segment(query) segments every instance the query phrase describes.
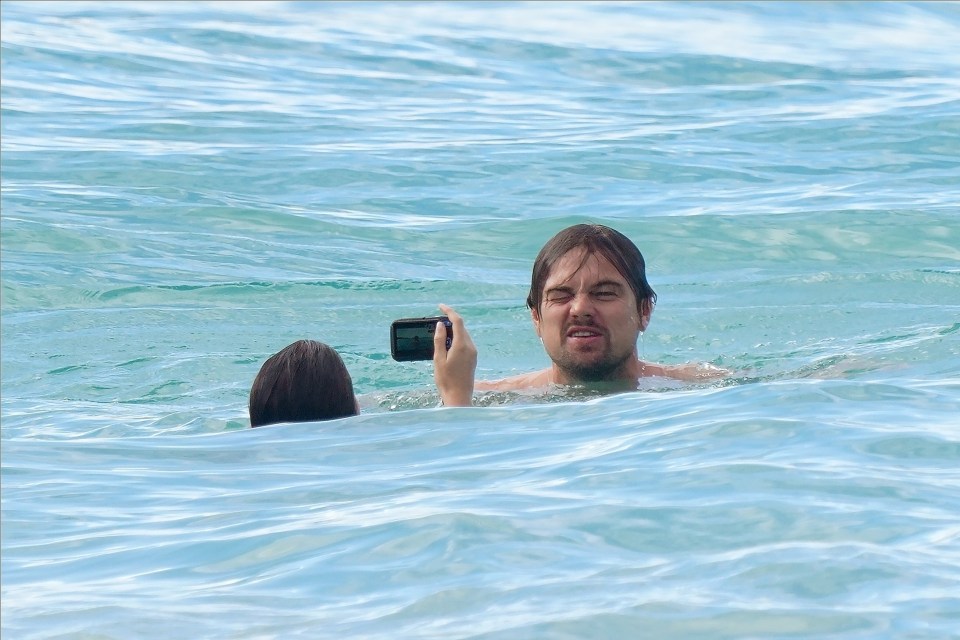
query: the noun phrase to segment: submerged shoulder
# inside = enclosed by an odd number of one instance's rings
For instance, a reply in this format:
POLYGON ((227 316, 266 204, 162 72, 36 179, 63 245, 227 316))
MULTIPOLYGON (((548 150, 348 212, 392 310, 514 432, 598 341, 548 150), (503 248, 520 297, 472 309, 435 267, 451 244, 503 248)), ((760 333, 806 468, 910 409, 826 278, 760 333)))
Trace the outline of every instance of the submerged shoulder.
POLYGON ((490 381, 478 381, 475 385, 475 391, 510 391, 544 387, 549 386, 549 377, 550 369, 543 370, 509 377, 498 380, 490 381))
POLYGON ((641 363, 642 376, 657 376, 692 382, 721 379, 731 375, 731 371, 708 363, 688 363, 676 365, 664 365, 648 363, 641 363))

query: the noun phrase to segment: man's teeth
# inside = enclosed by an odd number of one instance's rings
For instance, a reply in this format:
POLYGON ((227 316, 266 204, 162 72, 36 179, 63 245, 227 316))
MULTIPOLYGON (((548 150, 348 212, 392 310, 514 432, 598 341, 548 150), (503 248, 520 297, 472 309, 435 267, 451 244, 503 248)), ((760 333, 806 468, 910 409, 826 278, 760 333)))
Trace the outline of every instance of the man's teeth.
POLYGON ((590 337, 596 335, 595 332, 587 331, 576 331, 571 333, 571 337, 590 337))

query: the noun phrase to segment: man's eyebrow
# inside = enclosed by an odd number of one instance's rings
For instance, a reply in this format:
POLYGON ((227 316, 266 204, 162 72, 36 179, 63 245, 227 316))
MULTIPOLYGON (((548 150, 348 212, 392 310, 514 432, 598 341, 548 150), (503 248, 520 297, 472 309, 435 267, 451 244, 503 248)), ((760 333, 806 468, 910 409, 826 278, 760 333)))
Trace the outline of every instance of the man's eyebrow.
POLYGON ((606 280, 595 283, 592 288, 610 287, 623 288, 624 284, 620 282, 612 280, 606 280))

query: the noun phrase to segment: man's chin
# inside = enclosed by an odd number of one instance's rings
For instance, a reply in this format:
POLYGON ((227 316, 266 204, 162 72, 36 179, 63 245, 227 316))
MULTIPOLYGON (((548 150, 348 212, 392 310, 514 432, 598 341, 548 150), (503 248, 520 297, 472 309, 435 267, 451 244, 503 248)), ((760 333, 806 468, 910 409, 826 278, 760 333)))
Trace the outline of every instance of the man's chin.
POLYGON ((556 364, 573 383, 589 383, 614 381, 623 379, 623 368, 625 363, 631 356, 615 361, 611 360, 605 353, 587 353, 567 352, 556 364))
POLYGON ((593 361, 581 359, 580 360, 570 361, 561 364, 560 367, 571 380, 579 382, 599 382, 609 380, 614 378, 618 367, 602 360, 595 360, 593 361))

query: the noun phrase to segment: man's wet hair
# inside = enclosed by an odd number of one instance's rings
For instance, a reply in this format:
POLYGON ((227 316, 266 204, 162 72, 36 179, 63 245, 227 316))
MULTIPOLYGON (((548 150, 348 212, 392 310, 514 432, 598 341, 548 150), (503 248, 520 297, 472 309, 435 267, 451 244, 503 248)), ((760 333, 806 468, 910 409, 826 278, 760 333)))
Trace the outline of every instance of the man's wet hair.
POLYGON ((641 316, 650 313, 656 302, 656 294, 646 279, 644 258, 634 243, 622 233, 604 225, 596 224, 577 224, 562 230, 547 242, 540 251, 533 265, 530 290, 526 302, 527 306, 539 314, 545 285, 556 263, 571 250, 584 249, 581 267, 591 255, 599 255, 609 261, 625 279, 635 294, 638 312, 641 316))

